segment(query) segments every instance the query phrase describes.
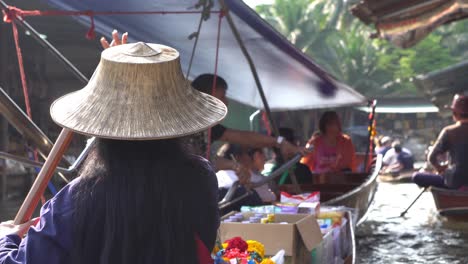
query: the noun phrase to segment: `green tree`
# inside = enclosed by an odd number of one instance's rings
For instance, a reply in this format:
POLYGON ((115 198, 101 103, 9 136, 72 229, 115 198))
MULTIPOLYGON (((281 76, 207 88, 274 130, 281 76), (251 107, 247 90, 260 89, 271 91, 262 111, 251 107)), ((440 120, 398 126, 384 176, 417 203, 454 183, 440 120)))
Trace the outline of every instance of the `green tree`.
POLYGON ((438 30, 413 48, 404 50, 399 49, 382 40, 373 40, 368 37, 373 30, 367 27, 351 15, 349 11, 349 1, 337 0, 333 1, 321 0, 275 0, 274 5, 264 5, 257 7, 258 13, 287 38, 298 48, 308 55, 320 65, 337 77, 357 90, 369 96, 389 94, 413 94, 417 92, 410 79, 416 75, 444 68, 467 57, 468 35, 467 24, 453 24, 438 30))

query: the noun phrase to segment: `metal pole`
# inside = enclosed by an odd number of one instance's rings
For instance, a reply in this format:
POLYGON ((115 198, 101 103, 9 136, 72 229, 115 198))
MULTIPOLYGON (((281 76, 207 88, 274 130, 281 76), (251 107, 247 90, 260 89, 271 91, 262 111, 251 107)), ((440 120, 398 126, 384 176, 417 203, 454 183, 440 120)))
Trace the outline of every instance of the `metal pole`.
MULTIPOLYGON (((34 146, 38 148, 40 155, 45 159, 52 148, 53 144, 52 142, 37 125, 28 118, 26 114, 8 95, 0 86, 0 112, 8 122, 14 126, 26 139, 33 143, 34 146)), ((65 158, 64 160, 67 166, 71 165, 65 158)))
MULTIPOLYGON (((81 81, 86 84, 90 80, 82 73, 62 54, 51 44, 45 39, 41 38, 40 33, 27 22, 19 17, 17 17, 11 21, 25 30, 30 32, 32 37, 48 50, 60 61, 81 81)), ((5 12, 8 12, 9 5, 2 0, 0 0, 0 5, 5 12)))
POLYGON ((249 116, 250 131, 254 131, 254 123, 253 125, 254 120, 259 113, 260 115, 261 111, 259 110, 257 110, 249 116))
POLYGON ((275 121, 272 116, 270 107, 267 100, 260 80, 254 63, 247 49, 246 48, 244 43, 237 28, 228 11, 228 7, 224 0, 219 0, 222 7, 225 12, 226 17, 233 34, 237 41, 239 46, 249 65, 252 73, 259 93, 264 106, 264 109, 267 114, 272 130, 276 136, 279 136, 279 131, 275 121))

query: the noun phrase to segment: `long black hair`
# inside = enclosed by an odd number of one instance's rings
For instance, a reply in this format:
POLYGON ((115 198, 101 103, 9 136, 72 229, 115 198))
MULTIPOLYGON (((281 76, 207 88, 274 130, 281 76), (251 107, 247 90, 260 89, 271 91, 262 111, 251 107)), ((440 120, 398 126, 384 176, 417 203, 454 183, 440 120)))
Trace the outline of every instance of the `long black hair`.
POLYGON ((341 132, 342 128, 342 127, 340 119, 336 111, 325 111, 321 116, 319 122, 319 130, 322 135, 325 135, 326 133, 326 126, 332 122, 336 122, 337 123, 340 130, 341 132))
POLYGON ((198 263, 196 239, 197 234, 210 250, 214 245, 219 221, 217 203, 217 179, 206 161, 187 153, 179 139, 152 141, 127 141, 98 139, 95 148, 86 161, 80 174, 81 178, 75 188, 74 235, 74 251, 72 257, 75 263, 98 263, 103 264, 138 263, 198 263))

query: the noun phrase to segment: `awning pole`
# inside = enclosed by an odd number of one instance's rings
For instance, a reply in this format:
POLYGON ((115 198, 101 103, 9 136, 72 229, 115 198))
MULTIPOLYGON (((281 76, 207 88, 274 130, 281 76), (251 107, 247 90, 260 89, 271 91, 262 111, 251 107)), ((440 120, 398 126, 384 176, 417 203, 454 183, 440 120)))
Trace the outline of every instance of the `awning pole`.
POLYGON ((279 131, 275 121, 272 116, 270 108, 265 95, 264 90, 261 83, 254 63, 247 49, 246 48, 237 28, 229 13, 229 9, 224 0, 219 0, 224 12, 228 22, 233 34, 237 41, 239 46, 249 65, 252 73, 259 93, 266 113, 270 122, 271 128, 275 135, 277 136, 279 135, 279 131))
POLYGON ((371 111, 369 120, 368 133, 368 142, 365 156, 364 161, 364 171, 367 172, 367 168, 369 159, 369 156, 371 152, 371 147, 372 147, 374 143, 372 141, 373 136, 371 135, 375 132, 373 131, 374 129, 373 124, 374 124, 376 108, 377 104, 377 100, 374 99, 374 100, 369 101, 369 107, 371 107, 371 111))
MULTIPOLYGON (((42 38, 38 32, 27 22, 23 18, 17 17, 13 19, 11 23, 16 23, 14 24, 21 26, 25 30, 29 31, 31 34, 31 36, 48 50, 60 61, 81 81, 86 84, 89 82, 88 78, 82 73, 64 56, 51 44, 46 39, 42 38)), ((5 12, 8 12, 10 6, 2 0, 0 0, 0 4, 2 8, 5 12)))

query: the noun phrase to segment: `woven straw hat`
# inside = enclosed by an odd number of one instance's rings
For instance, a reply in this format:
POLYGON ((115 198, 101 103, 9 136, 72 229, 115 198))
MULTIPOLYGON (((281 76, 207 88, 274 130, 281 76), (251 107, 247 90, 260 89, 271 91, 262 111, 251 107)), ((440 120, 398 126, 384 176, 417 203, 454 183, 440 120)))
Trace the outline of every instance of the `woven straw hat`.
POLYGON ((184 77, 180 66, 179 53, 174 49, 166 46, 139 42, 112 47, 102 52, 101 60, 89 83, 82 89, 59 98, 51 106, 51 115, 53 120, 61 126, 82 134, 105 138, 128 140, 147 140, 173 138, 192 134, 205 130, 221 121, 225 116, 227 112, 226 106, 219 100, 209 95, 196 91, 184 77))

